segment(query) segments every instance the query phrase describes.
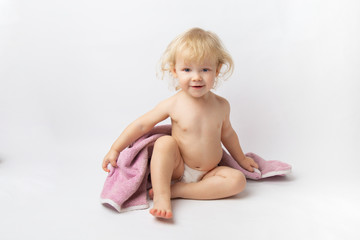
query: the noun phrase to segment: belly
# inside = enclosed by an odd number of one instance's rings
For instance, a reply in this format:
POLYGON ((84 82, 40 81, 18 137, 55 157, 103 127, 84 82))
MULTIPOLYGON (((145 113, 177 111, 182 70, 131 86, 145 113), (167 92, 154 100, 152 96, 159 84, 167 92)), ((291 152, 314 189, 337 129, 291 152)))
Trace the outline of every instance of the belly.
POLYGON ((220 140, 208 139, 203 139, 205 140, 199 139, 193 140, 188 138, 186 139, 177 139, 175 135, 174 138, 178 140, 179 149, 183 159, 186 164, 191 168, 203 171, 208 171, 216 167, 220 161, 222 157, 223 153, 221 142, 220 140))

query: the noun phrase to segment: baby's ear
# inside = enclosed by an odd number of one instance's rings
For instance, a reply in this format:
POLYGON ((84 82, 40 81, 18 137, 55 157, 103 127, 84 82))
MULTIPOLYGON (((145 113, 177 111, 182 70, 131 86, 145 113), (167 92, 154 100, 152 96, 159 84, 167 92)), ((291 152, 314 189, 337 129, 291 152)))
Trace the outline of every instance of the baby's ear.
POLYGON ((177 78, 177 75, 175 67, 171 67, 170 69, 171 73, 174 78, 177 78))
POLYGON ((216 76, 218 76, 222 67, 223 64, 221 63, 219 63, 216 70, 216 76))

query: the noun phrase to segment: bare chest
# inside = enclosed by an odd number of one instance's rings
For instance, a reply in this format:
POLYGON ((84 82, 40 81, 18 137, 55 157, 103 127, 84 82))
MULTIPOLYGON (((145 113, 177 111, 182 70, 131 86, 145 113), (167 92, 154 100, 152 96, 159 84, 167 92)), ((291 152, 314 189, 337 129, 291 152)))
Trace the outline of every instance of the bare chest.
POLYGON ((224 120, 224 115, 221 110, 216 106, 209 107, 201 106, 191 105, 187 107, 178 109, 173 115, 172 119, 174 126, 178 131, 189 134, 194 135, 202 136, 207 135, 214 135, 214 134, 218 135, 219 131, 221 131, 222 124, 224 120))

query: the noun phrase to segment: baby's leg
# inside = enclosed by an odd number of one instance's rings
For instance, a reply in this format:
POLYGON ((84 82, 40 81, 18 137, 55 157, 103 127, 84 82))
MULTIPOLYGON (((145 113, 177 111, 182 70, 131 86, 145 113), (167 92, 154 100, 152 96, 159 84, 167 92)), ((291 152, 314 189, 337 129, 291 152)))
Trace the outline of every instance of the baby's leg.
POLYGON ((178 146, 176 141, 173 137, 169 136, 163 136, 156 141, 154 147, 151 162, 151 178, 153 190, 153 199, 154 205, 150 212, 153 216, 164 218, 172 218, 171 197, 171 192, 170 187, 172 179, 179 179, 183 175, 184 169, 184 163, 179 151, 178 146))
POLYGON ((194 183, 188 183, 178 182, 172 185, 171 192, 173 198, 203 199, 217 199, 229 197, 237 194, 241 192, 245 189, 246 183, 246 179, 244 175, 239 171, 235 169, 229 167, 221 166, 222 167, 217 167, 205 175, 201 181, 194 183))

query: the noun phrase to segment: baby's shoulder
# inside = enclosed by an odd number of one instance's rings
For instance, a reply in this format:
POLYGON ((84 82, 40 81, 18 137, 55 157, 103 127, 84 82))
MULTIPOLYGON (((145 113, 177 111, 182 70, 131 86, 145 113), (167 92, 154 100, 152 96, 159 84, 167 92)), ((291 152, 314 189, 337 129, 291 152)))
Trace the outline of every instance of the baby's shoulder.
POLYGON ((173 95, 161 101, 158 105, 158 107, 160 107, 166 109, 168 110, 166 111, 169 111, 174 108, 174 107, 176 103, 178 98, 177 94, 176 94, 174 95, 173 95))
POLYGON ((178 102, 182 102, 187 99, 187 98, 186 94, 182 91, 181 90, 179 91, 167 99, 165 100, 168 102, 172 104, 173 105, 177 103, 178 102))
POLYGON ((226 108, 230 107, 230 105, 228 101, 228 100, 223 97, 220 96, 216 94, 214 94, 215 99, 217 103, 221 105, 221 107, 225 107, 226 108))

